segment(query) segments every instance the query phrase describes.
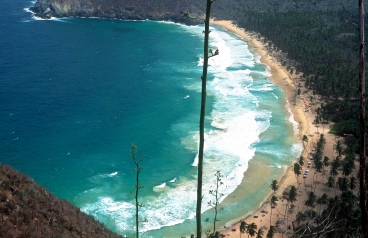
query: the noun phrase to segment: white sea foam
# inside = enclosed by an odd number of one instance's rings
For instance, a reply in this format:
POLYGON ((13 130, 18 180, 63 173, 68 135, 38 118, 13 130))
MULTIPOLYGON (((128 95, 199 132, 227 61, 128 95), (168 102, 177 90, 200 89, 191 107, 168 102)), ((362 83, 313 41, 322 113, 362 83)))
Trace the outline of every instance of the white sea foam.
POLYGON ((286 102, 286 106, 288 111, 290 115, 289 117, 289 121, 291 122, 293 126, 294 134, 298 134, 299 132, 299 123, 295 121, 294 116, 291 110, 289 101, 287 99, 286 102))
POLYGON ((194 162, 193 160, 192 166, 196 167, 198 164, 198 153, 195 157, 194 162))
POLYGON ((118 173, 119 172, 114 172, 110 174, 109 173, 108 177, 113 177, 117 175, 118 173))
MULTIPOLYGON (((260 110, 257 97, 253 95, 252 91, 268 92, 274 90, 274 85, 270 83, 259 83, 255 85, 253 81, 253 75, 267 77, 268 71, 261 71, 253 69, 256 60, 253 55, 249 52, 248 47, 240 38, 235 38, 228 33, 211 28, 211 37, 210 48, 219 49, 220 55, 210 58, 209 65, 209 74, 207 88, 207 93, 212 99, 209 115, 206 119, 210 121, 212 128, 206 128, 205 135, 204 161, 203 186, 203 211, 209 210, 208 201, 213 198, 208 194, 216 183, 215 172, 220 171, 223 176, 222 182, 227 185, 221 188, 221 192, 225 195, 220 202, 233 192, 242 181, 244 173, 248 167, 248 163, 254 156, 256 149, 253 145, 259 141, 260 134, 269 128, 272 115, 270 111, 260 110)), ((180 180, 174 179, 151 188, 155 193, 151 196, 143 197, 140 202, 144 203, 145 207, 140 210, 140 216, 147 219, 139 229, 143 232, 181 223, 188 219, 195 218, 195 211, 197 183, 195 174, 181 176, 180 180)), ((134 230, 134 201, 121 201, 106 197, 101 197, 96 201, 85 205, 82 210, 104 220, 112 219, 116 227, 120 230, 134 230)), ((182 147, 196 155, 191 166, 198 166, 198 154, 199 138, 198 131, 189 131, 181 140, 182 147)), ((201 87, 199 80, 188 80, 188 85, 183 85, 189 90, 200 93, 201 87)), ((195 26, 181 26, 193 35, 202 36, 203 27, 195 26)), ((285 153, 268 148, 264 148, 262 152, 281 158, 285 158, 285 153)), ((282 166, 275 163, 271 166, 282 166)), ((300 150, 297 145, 295 150, 300 150)), ((200 61, 197 67, 201 67, 200 61)), ((178 128, 184 125, 178 124, 178 128)))
POLYGON ((100 174, 93 176, 89 178, 89 181, 93 183, 98 183, 102 180, 101 179, 111 178, 117 175, 119 173, 117 172, 112 172, 114 173, 106 174, 100 174))
MULTIPOLYGON (((70 19, 70 17, 59 18, 53 17, 45 19, 47 18, 45 18, 37 17, 34 12, 30 10, 30 7, 22 9, 24 10, 24 11, 32 14, 32 20, 28 19, 24 20, 21 21, 24 22, 29 22, 34 20, 38 20, 42 21, 47 20, 63 22, 69 22, 65 20, 70 19)), ((37 2, 35 1, 31 1, 33 7, 35 3, 37 2)))
MULTIPOLYGON (((297 143, 294 143, 291 148, 291 152, 290 150, 291 154, 293 154, 300 155, 304 149, 303 143, 301 142, 297 143)), ((298 159, 297 157, 296 159, 298 159)))
POLYGON ((161 192, 163 188, 167 187, 166 186, 166 183, 161 183, 163 184, 158 185, 154 187, 153 186, 153 191, 156 192, 161 192))
POLYGON ((275 86, 272 84, 264 84, 260 86, 255 86, 250 88, 249 90, 252 91, 261 91, 259 92, 273 91, 275 86))
POLYGON ((160 188, 164 188, 166 185, 166 183, 163 183, 154 187, 160 188))

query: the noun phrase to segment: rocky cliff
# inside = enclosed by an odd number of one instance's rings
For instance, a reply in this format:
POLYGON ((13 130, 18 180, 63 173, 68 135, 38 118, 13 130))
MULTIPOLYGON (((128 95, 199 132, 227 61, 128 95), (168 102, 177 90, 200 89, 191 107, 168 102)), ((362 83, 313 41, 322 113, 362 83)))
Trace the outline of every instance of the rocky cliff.
POLYGON ((74 16, 79 17, 93 17, 112 18, 130 20, 128 19, 141 20, 149 19, 152 20, 168 20, 176 22, 179 21, 181 22, 186 21, 190 24, 190 19, 186 19, 180 15, 180 11, 189 12, 198 16, 203 15, 205 5, 205 1, 194 1, 172 0, 38 0, 35 5, 36 6, 29 8, 34 12, 36 16, 43 18, 60 17, 74 16))
MULTIPOLYGON (((199 22, 184 17, 179 13, 182 11, 198 17, 203 15, 205 11, 206 0, 37 0, 34 7, 29 8, 34 12, 36 16, 43 18, 60 17, 67 17, 71 16, 78 17, 96 17, 129 20, 143 20, 147 19, 154 20, 165 20, 189 24, 199 22)), ((247 17, 247 12, 277 12, 300 11, 344 11, 358 8, 356 2, 351 0, 248 0, 244 1, 240 0, 216 0, 212 6, 212 11, 211 16, 219 19, 232 20, 239 23, 247 17)))

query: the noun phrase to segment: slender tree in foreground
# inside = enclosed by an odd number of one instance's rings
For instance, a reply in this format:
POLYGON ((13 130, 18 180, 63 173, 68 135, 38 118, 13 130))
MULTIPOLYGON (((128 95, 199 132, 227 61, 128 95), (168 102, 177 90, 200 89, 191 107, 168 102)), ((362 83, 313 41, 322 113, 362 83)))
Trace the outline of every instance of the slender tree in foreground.
POLYGON ((366 102, 365 81, 365 50, 364 27, 364 19, 365 15, 364 8, 364 0, 359 0, 359 36, 360 40, 359 65, 360 69, 359 73, 360 85, 360 124, 359 122, 360 130, 360 170, 359 168, 360 176, 360 205, 362 217, 362 222, 361 220, 363 236, 368 238, 368 218, 366 186, 365 175, 366 177, 366 150, 365 152, 366 144, 366 123, 365 106, 366 102))
MULTIPOLYGON (((202 82, 201 93, 201 98, 200 121, 200 134, 198 160, 198 173, 197 196, 196 215, 197 237, 202 238, 201 212, 202 202, 202 193, 203 171, 204 144, 204 121, 205 117, 206 97, 206 85, 208 65, 208 61, 209 57, 219 54, 217 49, 214 54, 211 50, 211 56, 209 56, 209 24, 210 18, 211 6, 214 0, 207 0, 206 9, 205 19, 204 21, 205 25, 204 36, 205 34, 204 45, 203 72, 201 78, 202 82)), ((188 13, 181 13, 185 16, 188 16, 188 13)))
MULTIPOLYGON (((364 10, 364 0, 358 0, 359 10, 359 23, 350 23, 357 26, 358 26, 359 34, 359 77, 360 85, 359 83, 360 99, 360 105, 359 128, 360 135, 359 146, 359 158, 360 166, 359 164, 360 184, 360 200, 361 220, 361 224, 362 232, 364 237, 368 237, 368 214, 367 203, 366 180, 366 117, 365 106, 366 102, 365 81, 365 45, 364 26, 365 20, 364 18, 366 13, 364 10)), ((342 18, 345 21, 349 23, 346 19, 342 18)))
POLYGON ((196 223, 197 237, 202 237, 201 213, 202 201, 203 166, 204 148, 204 126, 206 102, 206 87, 208 64, 208 59, 219 54, 218 49, 214 51, 210 50, 209 52, 209 34, 210 32, 209 27, 211 8, 212 3, 216 0, 207 0, 206 4, 206 8, 205 19, 200 19, 185 12, 181 12, 182 15, 189 18, 204 21, 205 26, 205 30, 203 32, 205 36, 204 43, 203 71, 201 78, 202 83, 201 90, 201 97, 200 120, 199 144, 198 161, 197 195, 196 214, 196 223), (211 55, 208 54, 211 53, 211 55))
MULTIPOLYGON (((217 171, 215 175, 216 177, 216 187, 214 190, 210 190, 209 193, 213 196, 214 200, 212 202, 212 200, 208 202, 208 205, 214 208, 215 212, 214 218, 213 221, 213 230, 212 235, 214 235, 216 231, 216 222, 219 221, 221 221, 216 217, 218 216, 218 212, 222 210, 222 208, 219 208, 219 200, 225 195, 219 192, 219 187, 224 184, 223 183, 221 180, 222 176, 223 177, 220 172, 221 171, 217 171)), ((209 218, 207 218, 206 221, 209 221, 209 218)))
POLYGON ((136 173, 136 182, 135 186, 132 190, 131 192, 135 199, 136 215, 136 237, 138 238, 139 236, 139 209, 140 207, 144 207, 144 204, 140 203, 139 202, 138 198, 139 194, 139 189, 141 189, 145 187, 139 183, 139 174, 140 172, 143 168, 139 166, 139 164, 142 160, 142 158, 138 159, 137 158, 136 156, 137 148, 135 144, 132 144, 131 149, 131 153, 130 155, 133 159, 134 163, 136 167, 133 171, 136 173))

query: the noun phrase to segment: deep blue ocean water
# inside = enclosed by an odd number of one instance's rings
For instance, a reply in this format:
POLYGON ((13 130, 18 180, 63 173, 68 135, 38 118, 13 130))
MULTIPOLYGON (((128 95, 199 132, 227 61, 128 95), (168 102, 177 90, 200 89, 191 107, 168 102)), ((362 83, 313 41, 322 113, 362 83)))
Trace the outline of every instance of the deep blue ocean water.
MULTIPOLYGON (((0 152, 0 162, 7 164, 26 174, 58 196, 69 201, 95 217, 120 234, 131 234, 134 230, 134 202, 130 192, 135 183, 134 164, 129 155, 132 142, 138 146, 138 157, 142 157, 141 183, 146 187, 139 192, 145 207, 141 209, 141 217, 149 220, 140 227, 143 237, 178 237, 188 235, 195 232, 196 166, 199 121, 201 61, 203 42, 203 26, 186 26, 164 22, 69 18, 49 20, 33 19, 32 14, 23 9, 32 6, 33 2, 4 0, 0 13, 0 152)), ((302 145, 294 143, 294 135, 297 131, 281 90, 269 81, 269 69, 259 62, 259 56, 239 37, 218 28, 211 28, 211 47, 220 49, 220 56, 211 58, 209 70, 205 154, 204 195, 204 218, 213 216, 212 210, 205 204, 212 198, 207 194, 214 184, 216 171, 220 170, 224 177, 222 191, 225 195, 221 205, 224 209, 219 215, 220 225, 237 218, 257 207, 269 192, 270 181, 279 177, 301 151, 302 145)))

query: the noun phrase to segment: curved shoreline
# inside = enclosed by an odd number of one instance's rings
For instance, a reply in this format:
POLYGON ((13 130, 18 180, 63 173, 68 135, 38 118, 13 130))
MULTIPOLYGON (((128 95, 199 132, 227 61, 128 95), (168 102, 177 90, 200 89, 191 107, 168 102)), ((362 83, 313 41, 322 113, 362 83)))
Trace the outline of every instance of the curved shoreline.
MULTIPOLYGON (((315 108, 311 104, 308 112, 305 111, 305 106, 303 103, 303 93, 297 97, 297 91, 295 79, 299 75, 290 75, 287 71, 268 50, 264 44, 249 32, 244 29, 237 26, 230 21, 225 21, 211 20, 211 24, 221 27, 228 31, 234 33, 244 39, 260 56, 260 62, 268 66, 272 75, 270 79, 273 83, 281 88, 286 98, 290 103, 289 107, 294 119, 298 124, 299 133, 294 135, 295 142, 302 142, 303 135, 308 135, 310 142, 304 145, 304 149, 301 154, 305 159, 303 170, 307 169, 306 168, 308 154, 320 136, 313 136, 320 133, 313 128, 312 120, 317 115, 313 112, 315 108)), ((256 209, 233 221, 228 221, 225 228, 218 230, 222 233, 226 233, 226 237, 238 237, 239 233, 238 226, 243 219, 247 224, 254 222, 258 228, 264 229, 265 236, 270 224, 270 213, 262 217, 261 209, 265 208, 270 211, 269 201, 272 194, 271 188, 269 195, 262 201, 260 201, 260 206, 256 209), (256 212, 260 216, 257 218, 252 217, 256 212), (235 226, 237 229, 235 232, 230 229, 235 226)), ((298 186, 298 183, 292 169, 292 163, 278 180, 279 189, 276 194, 281 195, 284 190, 291 185, 298 186)), ((303 208, 307 195, 303 190, 307 190, 308 186, 312 187, 313 183, 314 172, 312 176, 308 176, 304 181, 304 189, 302 189, 302 178, 299 178, 298 200, 294 204, 298 210, 303 208)), ((279 204, 274 212, 277 217, 272 216, 272 225, 275 225, 276 220, 279 220, 279 215, 284 219, 284 214, 286 214, 286 200, 280 200, 279 204)), ((333 153, 334 135, 324 133, 326 139, 325 154, 329 155, 333 153)), ((319 196, 324 192, 323 187, 315 193, 319 196)), ((297 211, 290 215, 290 220, 296 216, 297 211)), ((281 233, 277 233, 275 237, 281 237, 281 233)), ((301 87, 302 91, 307 92, 306 88, 301 87)), ((314 168, 309 168, 312 174, 314 168)))
MULTIPOLYGON (((310 131, 311 125, 311 120, 308 120, 308 116, 315 116, 312 112, 305 114, 303 105, 300 106, 296 100, 296 85, 293 80, 293 76, 288 73, 285 68, 281 66, 274 57, 270 55, 264 44, 258 40, 255 36, 243 29, 236 26, 230 21, 211 21, 211 24, 216 25, 236 34, 243 38, 260 56, 260 61, 269 67, 272 75, 270 78, 273 83, 281 88, 286 98, 290 103, 289 107, 294 117, 294 120, 299 123, 298 130, 299 128, 299 134, 294 134, 295 141, 300 142, 302 137, 304 134, 311 135, 310 131)), ((239 219, 246 219, 246 223, 255 222, 259 228, 265 226, 265 224, 269 224, 269 220, 266 222, 268 216, 264 217, 262 222, 261 218, 253 219, 251 213, 258 212, 259 216, 261 213, 259 212, 262 207, 267 205, 267 202, 272 194, 271 189, 269 195, 262 201, 260 201, 261 206, 257 209, 249 212, 239 219)), ((278 193, 288 186, 296 183, 296 179, 294 175, 291 166, 285 170, 279 181, 279 187, 278 193)), ((238 237, 240 232, 232 232, 229 227, 225 232, 231 235, 227 237, 238 237)), ((239 221, 229 221, 226 226, 231 227, 239 223, 239 221)), ((308 151, 312 144, 303 151, 304 155, 307 148, 308 151)))

